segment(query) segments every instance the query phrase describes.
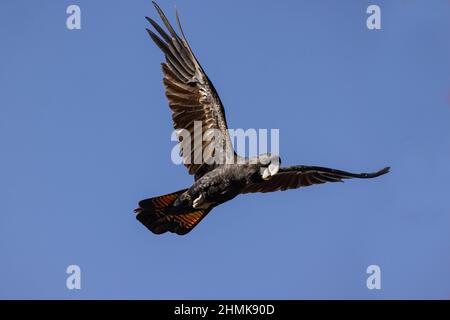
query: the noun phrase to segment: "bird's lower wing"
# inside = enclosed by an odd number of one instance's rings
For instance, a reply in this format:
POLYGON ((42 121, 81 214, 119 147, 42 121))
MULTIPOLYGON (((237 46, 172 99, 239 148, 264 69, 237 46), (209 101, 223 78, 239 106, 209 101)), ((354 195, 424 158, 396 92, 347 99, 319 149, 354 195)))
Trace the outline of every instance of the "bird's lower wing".
POLYGON ((297 188, 310 186, 314 184, 322 184, 328 182, 343 182, 344 179, 359 178, 365 179, 378 177, 389 172, 390 168, 388 167, 382 169, 376 172, 370 173, 353 173, 329 168, 313 166, 302 166, 293 166, 285 168, 281 168, 277 174, 268 180, 247 185, 241 193, 249 193, 262 192, 262 193, 278 191, 284 191, 290 189, 297 189, 297 188))

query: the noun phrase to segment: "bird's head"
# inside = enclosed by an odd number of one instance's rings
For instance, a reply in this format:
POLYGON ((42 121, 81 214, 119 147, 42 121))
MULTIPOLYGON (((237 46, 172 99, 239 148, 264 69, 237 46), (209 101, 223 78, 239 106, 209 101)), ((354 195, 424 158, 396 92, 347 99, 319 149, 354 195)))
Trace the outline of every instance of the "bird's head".
POLYGON ((258 163, 260 166, 260 174, 262 179, 264 180, 268 180, 273 176, 278 173, 281 163, 281 158, 277 155, 272 155, 269 153, 261 155, 258 158, 258 163))

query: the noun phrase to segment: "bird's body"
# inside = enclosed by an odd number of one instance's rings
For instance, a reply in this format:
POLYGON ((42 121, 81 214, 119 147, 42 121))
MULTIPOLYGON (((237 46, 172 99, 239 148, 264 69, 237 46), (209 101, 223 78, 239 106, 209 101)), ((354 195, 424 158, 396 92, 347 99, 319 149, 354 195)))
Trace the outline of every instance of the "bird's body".
POLYGON ((253 182, 259 181, 260 178, 258 165, 257 166, 247 163, 243 164, 225 164, 210 171, 195 181, 193 185, 176 200, 175 205, 184 201, 184 200, 188 200, 188 204, 193 207, 205 207, 216 206, 232 199, 241 194, 245 187, 253 182), (195 199, 200 199, 203 203, 198 205, 194 204, 195 199))
POLYGON ((220 204, 233 198, 238 195, 240 190, 245 186, 245 175, 239 172, 237 165, 226 165, 217 168, 207 173, 201 177, 182 195, 189 199, 189 204, 193 207, 207 207, 220 204), (197 203, 193 204, 196 199, 199 199, 197 203))
POLYGON ((190 174, 194 175, 195 180, 191 187, 169 194, 140 201, 139 206, 135 211, 138 219, 151 231, 158 234, 170 231, 181 235, 189 232, 215 207, 244 193, 283 191, 328 182, 336 182, 354 178, 373 178, 389 172, 389 166, 374 173, 354 173, 322 167, 301 165, 288 167, 280 167, 281 161, 278 155, 265 154, 251 158, 239 157, 232 148, 223 106, 213 85, 195 57, 184 35, 177 14, 177 21, 183 37, 179 37, 158 5, 154 2, 155 7, 169 33, 163 30, 154 20, 147 18, 161 37, 147 29, 152 39, 165 54, 166 62, 162 64, 166 93, 172 113, 173 124, 179 138, 184 163, 190 174), (195 122, 199 122, 203 131, 215 130, 219 138, 202 140, 200 144, 193 143, 182 135, 183 131, 195 136, 195 122))

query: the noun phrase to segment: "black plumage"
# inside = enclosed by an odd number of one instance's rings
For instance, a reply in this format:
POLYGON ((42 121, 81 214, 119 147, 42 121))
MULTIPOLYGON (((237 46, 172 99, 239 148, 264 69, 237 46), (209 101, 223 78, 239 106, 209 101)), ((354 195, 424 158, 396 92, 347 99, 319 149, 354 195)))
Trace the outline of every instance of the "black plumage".
POLYGON ((191 187, 169 194, 140 201, 136 212, 138 220, 154 233, 174 232, 181 235, 189 232, 215 207, 243 193, 283 191, 328 182, 337 182, 353 178, 374 178, 389 172, 389 166, 374 173, 365 173, 357 174, 329 168, 302 165, 280 168, 281 160, 277 155, 266 154, 251 158, 240 157, 233 150, 229 134, 223 105, 212 83, 195 57, 186 39, 177 14, 177 21, 182 37, 178 35, 158 5, 153 3, 166 28, 168 33, 151 18, 146 18, 159 35, 149 29, 147 31, 154 42, 164 53, 166 60, 162 65, 166 93, 172 113, 173 125, 176 130, 186 130, 194 137, 194 121, 201 121, 202 133, 212 128, 221 133, 219 137, 196 144, 191 141, 185 141, 179 136, 183 160, 190 174, 194 175, 195 181, 191 187), (183 150, 190 150, 189 154, 183 154, 183 150), (216 161, 206 161, 212 158, 216 161), (187 143, 191 144, 186 148, 187 143))

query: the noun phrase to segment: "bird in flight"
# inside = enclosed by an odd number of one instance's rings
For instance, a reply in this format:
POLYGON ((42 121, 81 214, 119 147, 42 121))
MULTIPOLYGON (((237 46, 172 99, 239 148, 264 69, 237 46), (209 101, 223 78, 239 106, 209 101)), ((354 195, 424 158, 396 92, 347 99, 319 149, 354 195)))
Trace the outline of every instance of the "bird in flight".
POLYGON ((136 218, 153 233, 158 234, 169 232, 183 235, 189 232, 215 207, 234 198, 239 194, 281 191, 330 182, 341 182, 345 179, 358 178, 374 178, 390 172, 389 166, 373 173, 353 173, 324 167, 301 165, 280 168, 281 162, 280 156, 268 153, 255 157, 242 157, 236 154, 232 147, 223 106, 216 90, 191 50, 182 29, 177 11, 176 18, 181 37, 176 32, 159 6, 153 1, 154 6, 167 30, 165 30, 151 18, 145 17, 159 35, 147 28, 148 34, 165 55, 166 62, 162 63, 163 79, 175 129, 179 133, 178 137, 181 147, 180 153, 190 174, 194 176, 194 182, 191 187, 172 193, 139 201, 139 208, 135 209, 136 218), (183 131, 195 136, 195 123, 200 123, 202 132, 213 130, 216 134, 213 139, 204 139, 199 143, 184 140, 183 131), (214 161, 208 161, 204 159, 214 159, 214 161))

